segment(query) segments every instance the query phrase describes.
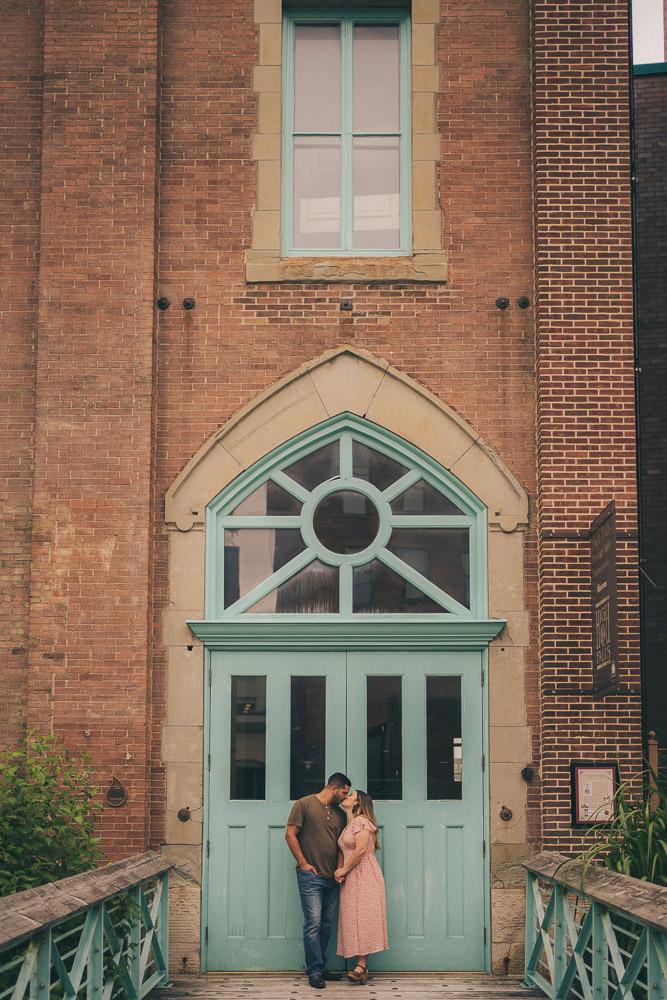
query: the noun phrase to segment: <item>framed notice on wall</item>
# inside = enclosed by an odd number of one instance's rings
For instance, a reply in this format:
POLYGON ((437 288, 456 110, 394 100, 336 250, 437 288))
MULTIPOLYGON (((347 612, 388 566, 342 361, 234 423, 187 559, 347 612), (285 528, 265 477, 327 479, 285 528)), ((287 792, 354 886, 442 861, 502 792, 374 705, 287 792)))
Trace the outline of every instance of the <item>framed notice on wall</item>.
POLYGON ((615 795, 619 785, 618 764, 606 762, 593 762, 581 761, 571 763, 572 819, 573 826, 582 827, 611 822, 615 817, 615 795))
POLYGON ((593 690, 595 694, 604 694, 618 689, 618 638, 617 613, 616 534, 615 504, 613 500, 592 523, 590 529, 592 634, 593 690))

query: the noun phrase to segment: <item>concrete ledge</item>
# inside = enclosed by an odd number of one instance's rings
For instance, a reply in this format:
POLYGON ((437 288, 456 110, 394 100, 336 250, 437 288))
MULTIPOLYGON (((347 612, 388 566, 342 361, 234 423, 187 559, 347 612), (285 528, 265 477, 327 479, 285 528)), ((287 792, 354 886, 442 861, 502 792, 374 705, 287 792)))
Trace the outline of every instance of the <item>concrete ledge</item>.
POLYGON ((314 282, 342 282, 346 283, 393 282, 399 281, 445 283, 448 277, 447 256, 442 250, 416 252, 410 257, 374 258, 312 258, 302 257, 284 258, 275 253, 263 252, 257 247, 245 252, 245 275, 247 283, 314 282))

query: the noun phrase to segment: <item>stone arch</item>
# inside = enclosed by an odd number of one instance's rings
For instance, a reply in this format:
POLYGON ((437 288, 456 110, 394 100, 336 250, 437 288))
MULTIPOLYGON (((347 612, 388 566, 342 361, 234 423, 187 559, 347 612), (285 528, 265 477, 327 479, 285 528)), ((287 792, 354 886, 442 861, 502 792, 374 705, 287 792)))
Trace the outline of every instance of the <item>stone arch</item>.
MULTIPOLYGON (((494 844, 508 856, 521 853, 525 842, 526 787, 518 775, 522 764, 531 759, 530 733, 526 720, 524 694, 524 654, 530 640, 524 590, 524 541, 528 518, 528 497, 520 482, 475 430, 439 398, 384 361, 348 345, 326 353, 285 376, 248 403, 207 440, 173 482, 166 495, 165 520, 169 537, 169 602, 163 614, 162 640, 168 652, 167 716, 162 735, 162 755, 167 782, 166 850, 180 866, 173 888, 173 945, 197 967, 199 950, 199 922, 203 784, 203 648, 186 623, 204 617, 205 514, 208 503, 246 469, 291 438, 339 414, 351 413, 377 424, 410 442, 450 471, 486 506, 488 514, 488 604, 490 617, 506 619, 507 626, 490 647, 490 798, 492 865, 494 844), (510 824, 497 821, 500 805, 509 805, 515 817, 510 824), (190 805, 191 821, 183 824, 177 817, 179 807, 190 805)), ((501 915, 519 904, 514 889, 493 888, 493 909, 501 915)), ((494 952, 501 946, 494 932, 494 952)))

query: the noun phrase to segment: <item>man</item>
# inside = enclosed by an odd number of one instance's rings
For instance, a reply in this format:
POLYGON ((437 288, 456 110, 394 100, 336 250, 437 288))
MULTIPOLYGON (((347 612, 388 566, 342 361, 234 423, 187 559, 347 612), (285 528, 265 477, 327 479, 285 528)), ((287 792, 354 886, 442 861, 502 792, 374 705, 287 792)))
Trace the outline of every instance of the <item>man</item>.
POLYGON ((351 781, 346 775, 336 772, 329 777, 326 787, 317 793, 306 796, 295 802, 288 818, 285 839, 296 861, 297 879, 304 919, 303 933, 306 971, 310 986, 316 989, 324 989, 327 981, 341 980, 341 975, 326 970, 326 950, 337 913, 339 888, 334 878, 334 872, 338 866, 338 839, 346 823, 345 816, 339 805, 350 792, 351 781))

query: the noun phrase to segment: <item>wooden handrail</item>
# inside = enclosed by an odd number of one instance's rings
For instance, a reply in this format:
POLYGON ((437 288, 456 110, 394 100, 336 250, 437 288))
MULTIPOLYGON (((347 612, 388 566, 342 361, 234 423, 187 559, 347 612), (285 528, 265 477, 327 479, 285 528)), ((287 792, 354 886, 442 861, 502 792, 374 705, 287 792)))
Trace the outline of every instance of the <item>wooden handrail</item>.
POLYGON ((147 880, 158 877, 173 868, 174 864, 155 852, 147 852, 142 854, 51 883, 0 898, 0 948, 4 948, 108 899, 147 880))
POLYGON ((552 881, 576 893, 581 893, 601 904, 614 909, 642 923, 662 931, 667 931, 667 888, 614 872, 596 865, 589 866, 582 881, 582 863, 553 852, 543 852, 523 862, 523 867, 536 876, 552 881))

